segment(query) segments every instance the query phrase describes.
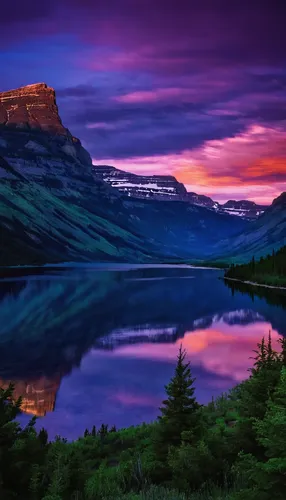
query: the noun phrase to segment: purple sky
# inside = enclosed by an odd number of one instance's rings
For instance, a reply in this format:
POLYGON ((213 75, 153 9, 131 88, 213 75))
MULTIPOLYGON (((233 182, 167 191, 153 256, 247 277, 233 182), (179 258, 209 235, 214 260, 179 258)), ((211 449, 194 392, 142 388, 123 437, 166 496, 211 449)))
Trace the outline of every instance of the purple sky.
POLYGON ((286 182, 286 5, 280 0, 265 1, 175 0, 50 0, 46 2, 12 0, 1 7, 0 38, 1 90, 44 81, 56 89, 59 108, 64 123, 83 143, 98 164, 106 163, 138 173, 172 173, 191 190, 210 195, 220 201, 232 198, 246 198, 268 203, 285 189, 286 182))

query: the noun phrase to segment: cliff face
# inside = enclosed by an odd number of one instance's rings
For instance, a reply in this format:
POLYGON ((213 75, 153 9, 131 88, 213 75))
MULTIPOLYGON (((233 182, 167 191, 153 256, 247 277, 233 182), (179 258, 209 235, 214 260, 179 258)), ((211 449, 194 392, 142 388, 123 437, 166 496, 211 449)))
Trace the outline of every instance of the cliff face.
POLYGON ((53 88, 49 87, 44 83, 39 84, 29 85, 18 89, 0 93, 0 126, 13 127, 24 130, 41 130, 47 132, 66 136, 71 134, 63 125, 59 116, 55 98, 55 92, 53 88))
POLYGON ((59 116, 55 96, 55 91, 44 83, 40 83, 17 89, 12 91, 0 93, 0 155, 23 176, 34 180, 55 190, 65 188, 82 187, 83 182, 92 181, 91 158, 81 145, 80 141, 72 136, 68 129, 64 127, 59 116))
POLYGON ((102 180, 115 188, 124 195, 139 198, 146 198, 160 200, 178 200, 182 201, 186 199, 187 192, 185 186, 177 181, 175 177, 171 176, 157 175, 153 175, 149 176, 139 175, 123 171, 112 166, 108 166, 94 165, 94 175, 100 180, 102 180))

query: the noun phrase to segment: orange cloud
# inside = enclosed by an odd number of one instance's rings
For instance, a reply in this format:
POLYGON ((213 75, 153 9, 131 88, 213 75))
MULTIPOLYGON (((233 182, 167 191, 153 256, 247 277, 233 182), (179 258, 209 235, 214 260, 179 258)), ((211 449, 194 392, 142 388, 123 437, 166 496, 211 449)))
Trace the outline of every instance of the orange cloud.
POLYGON ((121 169, 140 174, 147 175, 153 174, 174 175, 178 180, 186 185, 187 190, 208 195, 219 201, 225 201, 230 198, 246 198, 264 204, 270 204, 275 197, 285 190, 286 180, 286 130, 282 127, 266 127, 258 125, 251 125, 243 132, 235 136, 219 140, 206 141, 200 147, 190 150, 184 150, 177 154, 173 154, 148 157, 138 157, 118 160, 110 159, 103 162, 112 164, 121 169), (269 186, 266 193, 264 185, 269 186))
POLYGON ((258 177, 264 177, 265 183, 269 182, 267 178, 270 176, 277 176, 277 178, 280 176, 285 176, 285 182, 286 180, 286 158, 279 158, 263 158, 258 160, 251 164, 246 166, 244 170, 244 174, 248 181, 249 181, 258 177))

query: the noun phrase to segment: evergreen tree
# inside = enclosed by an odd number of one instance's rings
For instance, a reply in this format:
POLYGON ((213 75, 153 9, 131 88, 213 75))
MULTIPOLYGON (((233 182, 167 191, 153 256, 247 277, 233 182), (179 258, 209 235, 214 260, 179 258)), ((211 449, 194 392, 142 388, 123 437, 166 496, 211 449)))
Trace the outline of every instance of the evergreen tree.
POLYGON ((162 415, 158 419, 164 424, 168 424, 168 427, 173 427, 173 443, 179 443, 180 441, 181 432, 189 429, 193 419, 194 414, 199 407, 194 394, 195 389, 193 385, 195 381, 191 374, 190 364, 189 362, 185 363, 186 352, 181 345, 179 351, 175 373, 169 384, 165 388, 168 398, 162 402, 163 405, 160 409, 162 415))
POLYGON ((168 398, 164 400, 160 409, 161 414, 158 418, 159 421, 155 433, 153 442, 155 454, 159 461, 165 462, 167 458, 169 448, 180 444, 182 440, 182 433, 187 434, 187 439, 190 443, 198 428, 199 420, 199 406, 194 395, 194 387, 193 385, 195 380, 192 376, 189 362, 185 362, 186 352, 180 345, 180 347, 174 376, 165 388, 168 398))
POLYGON ((261 343, 257 343, 258 349, 254 351, 257 357, 251 358, 255 360, 254 366, 251 370, 252 374, 254 374, 265 368, 269 369, 274 366, 278 359, 277 352, 273 350, 272 345, 271 333, 269 330, 268 340, 266 345, 264 337, 262 339, 261 343))
POLYGON ((249 370, 254 374, 264 367, 266 363, 267 353, 264 336, 261 341, 262 342, 257 344, 258 349, 253 351, 256 355, 257 356, 250 358, 255 360, 253 368, 249 370))
POLYGON ((113 425, 110 430, 110 432, 117 432, 116 426, 114 425, 113 425))
POLYGON ((84 433, 84 437, 86 437, 90 435, 89 431, 87 430, 89 429, 85 429, 84 433))
POLYGON ((45 446, 47 444, 48 440, 48 431, 47 433, 46 429, 42 428, 39 432, 38 437, 43 446, 45 446))
POLYGON ((272 397, 268 402, 268 407, 264 420, 256 422, 255 426, 258 441, 265 449, 266 460, 257 464, 255 476, 260 493, 260 498, 266 498, 285 499, 286 485, 286 369, 284 366, 281 371, 280 381, 272 397))
POLYGON ((99 437, 100 435, 101 440, 105 439, 104 438, 108 433, 108 425, 106 425, 102 423, 102 424, 98 432, 99 437))
POLYGON ((255 258, 253 255, 251 265, 252 271, 254 274, 255 270, 255 258))
POLYGON ((282 363, 282 365, 286 367, 286 337, 283 337, 278 340, 278 341, 281 345, 281 348, 280 359, 282 363))
POLYGON ((94 438, 96 435, 96 429, 95 425, 93 425, 91 434, 94 438))

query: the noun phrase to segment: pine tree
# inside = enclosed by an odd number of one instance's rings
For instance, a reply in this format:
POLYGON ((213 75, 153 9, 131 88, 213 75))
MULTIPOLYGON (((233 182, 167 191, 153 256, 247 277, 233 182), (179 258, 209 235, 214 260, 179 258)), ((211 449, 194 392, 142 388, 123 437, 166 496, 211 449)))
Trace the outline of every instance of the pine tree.
POLYGON ((108 425, 106 425, 102 423, 102 424, 98 432, 99 437, 100 435, 100 437, 102 441, 107 434, 108 432, 108 425))
POLYGON ((281 348, 280 359, 282 363, 282 365, 286 367, 286 337, 282 337, 277 341, 281 344, 281 348))
POLYGON ((90 435, 89 431, 87 430, 89 429, 85 429, 84 433, 84 437, 86 437, 90 435))
POLYGON ((264 338, 263 336, 261 343, 257 344, 258 349, 253 351, 256 355, 257 356, 250 358, 255 360, 254 365, 254 367, 250 370, 253 374, 257 372, 264 367, 265 367, 267 356, 267 351, 264 338))
POLYGON ((39 432, 38 437, 42 445, 45 446, 47 444, 48 440, 48 431, 47 433, 46 429, 42 428, 39 432))
POLYGON ((265 368, 272 368, 275 363, 276 363, 278 358, 277 353, 273 350, 272 345, 271 333, 269 330, 268 340, 266 345, 264 337, 262 339, 261 343, 257 343, 258 349, 253 351, 256 355, 256 357, 250 359, 255 359, 254 367, 250 371, 254 374, 261 370, 265 368))
POLYGON ((266 362, 268 367, 272 367, 273 365, 277 360, 277 353, 273 350, 272 345, 271 333, 269 330, 268 341, 266 351, 267 355, 266 358, 266 362))
POLYGON ((253 255, 251 263, 252 274, 253 273, 255 272, 255 258, 253 255))
POLYGON ((192 376, 189 362, 185 362, 186 353, 181 344, 179 351, 175 373, 169 384, 165 388, 168 398, 164 400, 160 409, 161 413, 159 417, 159 434, 162 440, 168 445, 180 445, 182 432, 195 430, 197 423, 197 411, 199 406, 194 395, 195 390, 193 385, 195 380, 192 376))
POLYGON ((96 435, 96 429, 95 425, 93 425, 91 433, 91 434, 94 438, 96 435))
MULTIPOLYGON (((270 494, 266 498, 285 499, 286 483, 286 369, 284 366, 281 371, 280 381, 272 397, 268 402, 268 408, 264 419, 256 422, 255 426, 258 441, 265 449, 265 454, 266 460, 258 464, 255 477, 258 485, 259 491, 265 495, 265 493, 270 494)), ((260 498, 264 498, 262 494, 260 498)))
POLYGON ((116 426, 114 425, 113 425, 110 430, 109 432, 117 432, 116 426))

